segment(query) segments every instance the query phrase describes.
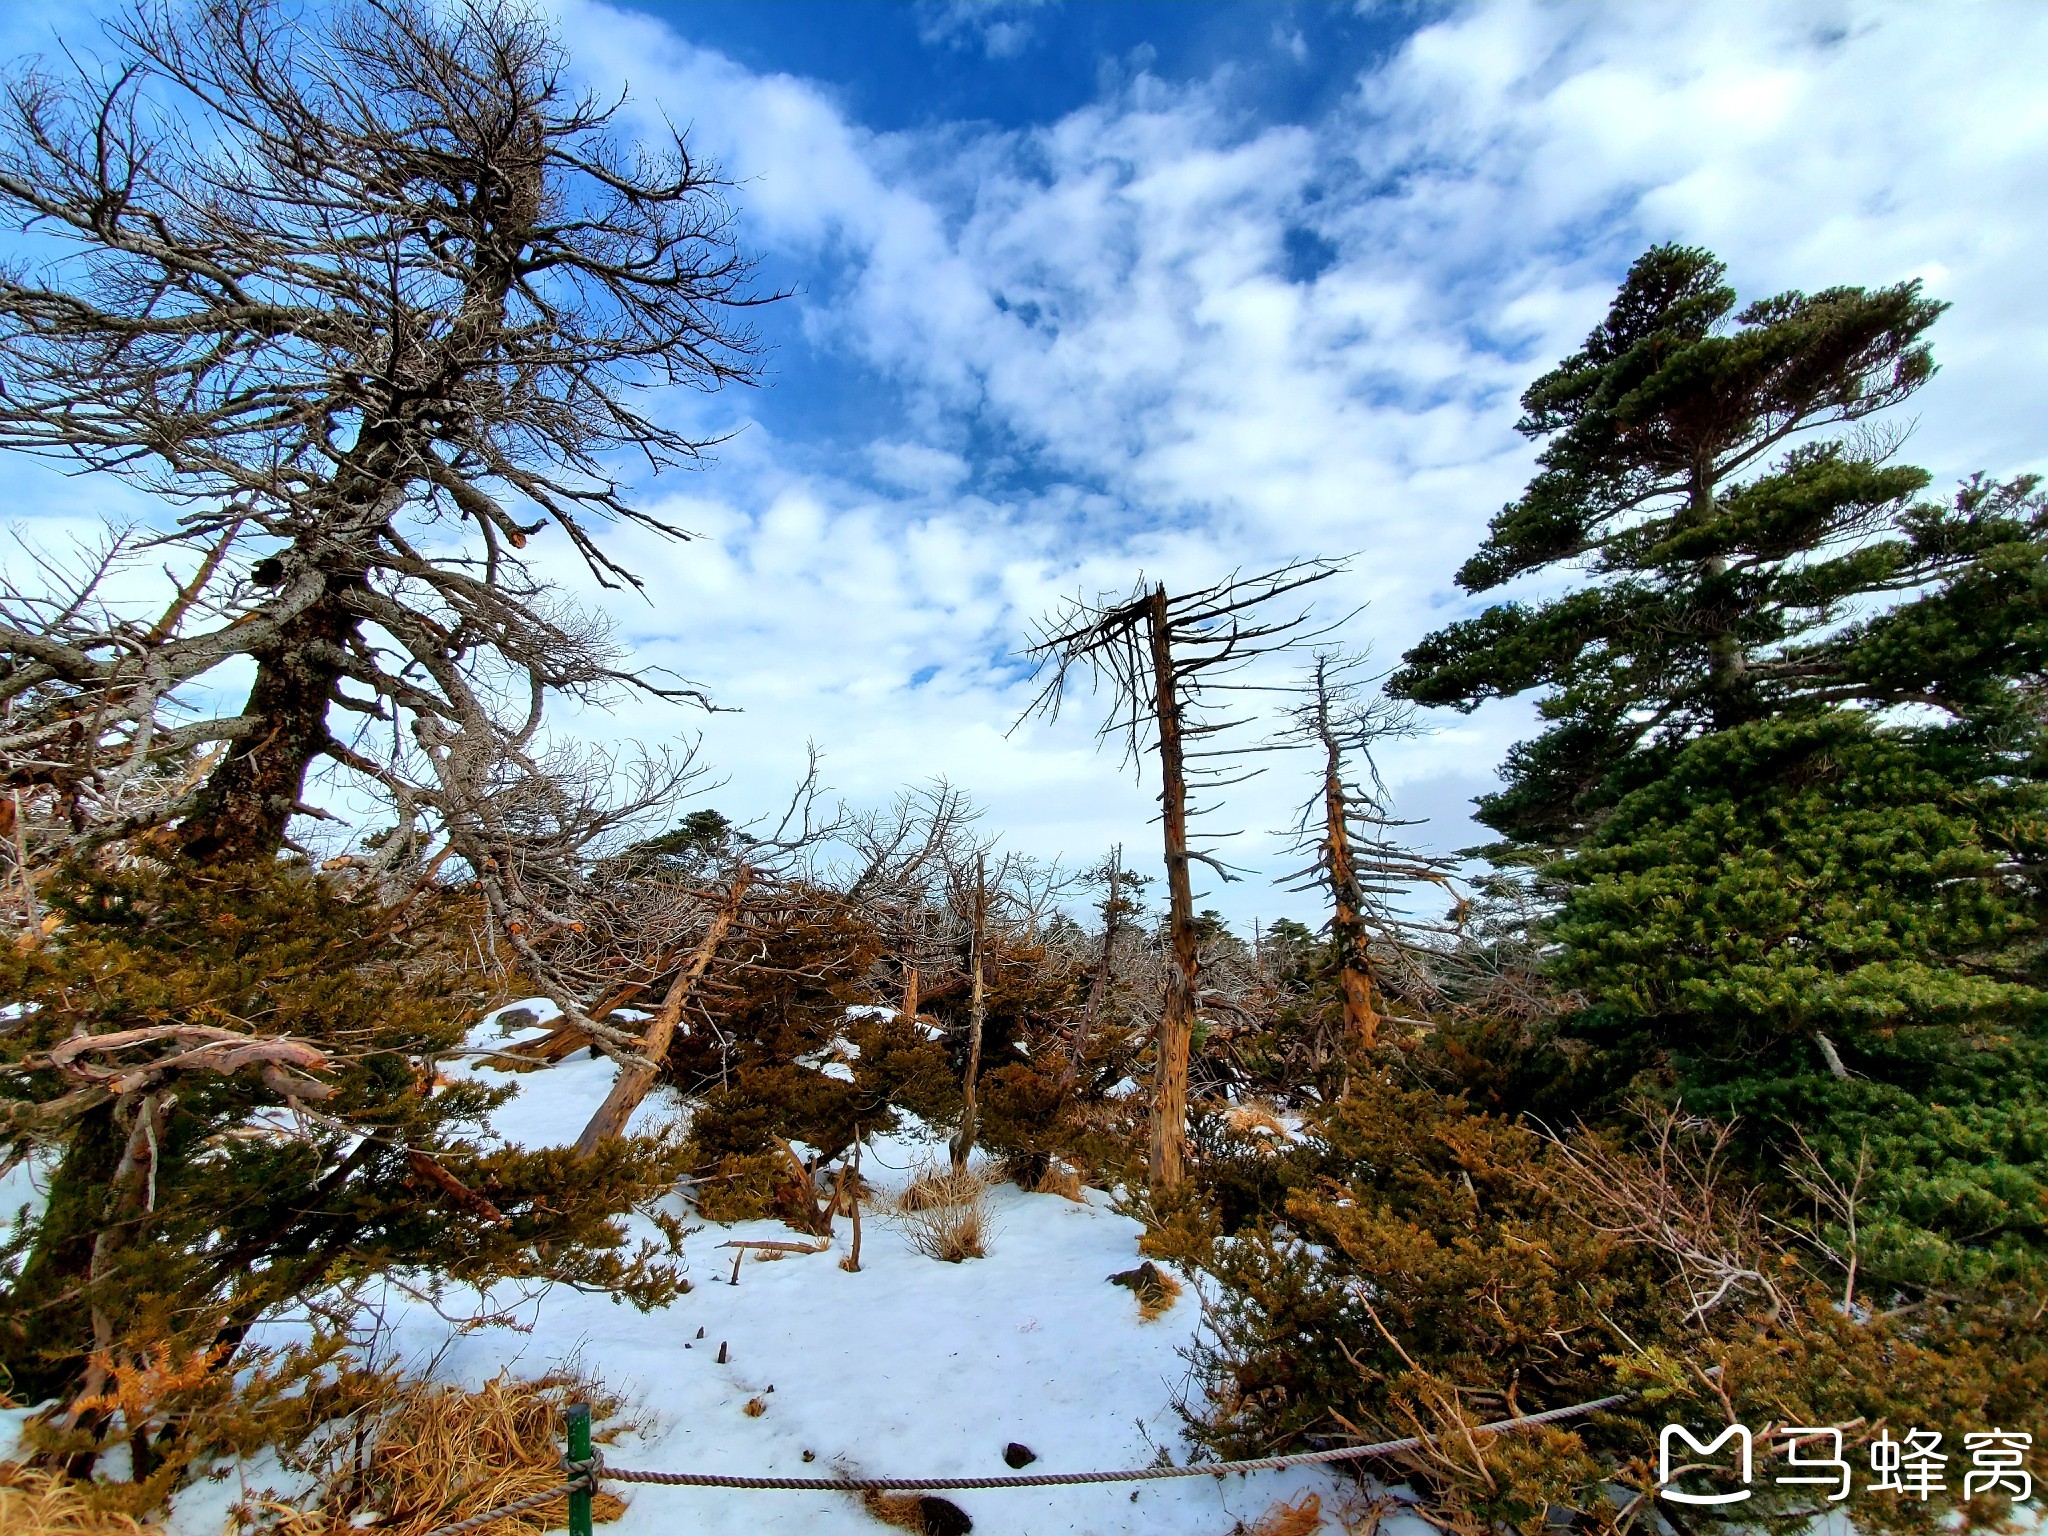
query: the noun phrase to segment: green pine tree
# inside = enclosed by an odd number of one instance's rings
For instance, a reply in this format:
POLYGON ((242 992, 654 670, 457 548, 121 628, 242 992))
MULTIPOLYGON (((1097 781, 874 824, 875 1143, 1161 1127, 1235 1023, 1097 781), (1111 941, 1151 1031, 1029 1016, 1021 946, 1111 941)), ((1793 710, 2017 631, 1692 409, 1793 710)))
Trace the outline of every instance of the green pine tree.
POLYGON ((614 1138, 593 1157, 496 1145, 482 1136, 484 1114, 511 1091, 438 1074, 437 1062, 460 1043, 478 1002, 459 965, 453 892, 394 903, 348 893, 300 865, 267 863, 209 869, 132 857, 110 867, 68 866, 42 892, 62 924, 41 943, 0 946, 0 992, 11 1020, 0 1032, 0 1142, 51 1156, 44 1207, 13 1212, 0 1260, 0 1387, 24 1403, 56 1402, 54 1447, 77 1473, 117 1427, 133 1450, 138 1478, 170 1477, 201 1448, 164 1435, 86 1407, 112 1377, 158 1354, 218 1378, 236 1370, 253 1326, 322 1299, 327 1316, 345 1313, 349 1287, 393 1274, 425 1292, 516 1279, 570 1283, 650 1307, 686 1289, 665 1242, 633 1243, 622 1218, 670 1189, 683 1168, 679 1147, 655 1138, 614 1138))
POLYGON ((1515 841, 1570 842, 1614 793, 1617 768, 1639 780, 1647 758, 1705 732, 1771 716, 1803 700, 1840 700, 1857 692, 1886 703, 1925 684, 1856 667, 1835 632, 1849 606, 1870 595, 1909 590, 1971 565, 1980 553, 1944 519, 1913 507, 1927 475, 1885 462, 1885 437, 1866 431, 1844 441, 1806 442, 1767 462, 1797 434, 1854 422, 1907 398, 1933 371, 1923 334, 1942 309, 1910 283, 1874 292, 1849 288, 1769 298, 1738 311, 1721 264, 1702 250, 1660 246, 1634 264, 1606 320, 1579 351, 1528 389, 1518 431, 1546 442, 1535 481, 1494 519, 1488 539, 1457 576, 1475 594, 1554 566, 1584 565, 1593 579, 1547 602, 1505 602, 1423 639, 1390 682, 1395 695, 1469 711, 1482 701, 1544 687, 1547 731, 1511 754, 1505 790, 1483 802, 1482 818, 1515 841))
POLYGON ((1460 709, 1541 688, 1545 731, 1511 751, 1503 789, 1480 803, 1509 860, 1545 859, 1563 902, 1549 926, 1555 978, 1589 999, 1572 1028, 1600 1045, 1607 1080, 1680 1096, 1692 1107, 1740 1116, 1757 1167, 1805 1202, 1817 1238, 1855 1248, 1866 1280, 1922 1287, 1989 1283, 2035 1266, 2048 1251, 2048 1003, 2042 954, 2048 815, 2038 681, 2048 663, 2048 513, 2031 480, 1971 480, 1946 504, 1920 499, 1929 477, 1890 460, 1898 438, 1865 418, 1908 397, 1933 371, 1924 334, 1941 309, 1910 285, 1783 295, 1738 309, 1721 264, 1703 251, 1663 246, 1641 257, 1586 347, 1530 387, 1520 430, 1545 442, 1540 472, 1458 577, 1474 593, 1570 563, 1587 577, 1547 601, 1502 603, 1422 640, 1391 685, 1398 695, 1460 709), (1855 1231, 1837 1206, 1854 1189, 1855 1231))

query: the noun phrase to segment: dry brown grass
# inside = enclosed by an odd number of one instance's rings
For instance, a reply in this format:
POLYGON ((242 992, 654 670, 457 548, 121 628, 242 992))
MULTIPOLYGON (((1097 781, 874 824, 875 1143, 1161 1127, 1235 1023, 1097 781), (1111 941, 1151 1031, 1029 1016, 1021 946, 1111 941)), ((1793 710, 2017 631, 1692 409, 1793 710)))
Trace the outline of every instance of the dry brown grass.
POLYGON ((88 1490, 65 1478, 0 1462, 0 1531, 10 1536, 163 1536, 162 1527, 95 1507, 88 1490))
POLYGON ((1287 1139, 1287 1130, 1275 1107, 1268 1102, 1255 1099, 1232 1105, 1225 1110, 1224 1118, 1229 1128, 1239 1135, 1264 1135, 1287 1139))
POLYGON ((1170 1274, 1160 1271, 1160 1284, 1156 1291, 1140 1296, 1140 1319, 1146 1322, 1154 1321, 1172 1309, 1182 1290, 1180 1282, 1170 1274))
POLYGON ((1245 1529, 1245 1536, 1311 1536, 1321 1528, 1323 1522, 1320 1496, 1309 1491, 1294 1501, 1275 1504, 1255 1523, 1245 1529))
POLYGON ((986 1178, 972 1169, 960 1172, 930 1170, 919 1174, 896 1200, 897 1217, 912 1247, 922 1255, 945 1262, 956 1263, 985 1256, 991 1224, 986 1204, 986 1178))
POLYGON ((911 1494, 889 1494, 871 1490, 860 1494, 862 1505, 872 1517, 883 1524, 894 1528, 917 1532, 925 1531, 925 1522, 918 1497, 911 1494))
POLYGON ((898 1213, 912 1213, 934 1206, 968 1203, 981 1198, 987 1187, 986 1175, 972 1168, 956 1173, 947 1166, 922 1168, 906 1188, 896 1197, 894 1204, 898 1213))
POLYGON ((935 1532, 948 1536, 955 1532, 970 1528, 963 1513, 948 1501, 930 1495, 885 1493, 868 1490, 860 1495, 863 1506, 872 1517, 888 1527, 931 1535, 935 1532))
POLYGON ((1182 1291, 1182 1286, 1174 1276, 1150 1260, 1135 1268, 1109 1277, 1110 1281, 1131 1290, 1138 1301, 1141 1321, 1154 1321, 1172 1308, 1182 1291))
MULTIPOLYGON (((611 1420, 593 1435, 606 1443, 633 1425, 619 1418, 621 1402, 592 1379, 562 1373, 526 1382, 499 1376, 475 1391, 425 1381, 409 1388, 349 1446, 334 1446, 329 1469, 309 1509, 265 1508, 266 1526, 283 1536, 342 1536, 369 1524, 385 1536, 421 1536, 432 1529, 562 1484, 560 1460, 568 1405, 589 1402, 595 1420, 611 1420)), ((482 1527, 476 1536, 517 1536, 561 1526, 567 1498, 482 1527)), ((592 1503, 598 1521, 616 1520, 626 1508, 618 1497, 601 1491, 592 1503)))
POLYGON ((1056 1195, 1078 1203, 1084 1203, 1082 1178, 1078 1171, 1063 1163, 1051 1161, 1034 1187, 1034 1192, 1056 1195))

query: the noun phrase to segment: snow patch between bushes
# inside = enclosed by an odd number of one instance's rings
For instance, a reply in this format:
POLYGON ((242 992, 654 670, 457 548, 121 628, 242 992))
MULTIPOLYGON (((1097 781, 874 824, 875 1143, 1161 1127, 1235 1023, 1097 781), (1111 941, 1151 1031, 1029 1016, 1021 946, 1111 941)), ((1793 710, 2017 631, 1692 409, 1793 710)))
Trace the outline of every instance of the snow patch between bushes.
MULTIPOLYGON (((651 1469, 782 1475, 1005 1476, 1004 1447, 1016 1440, 1033 1449, 1040 1473, 1133 1467, 1187 1455, 1175 1402, 1193 1389, 1183 1352, 1199 1323, 1201 1302, 1195 1286, 1159 1321, 1142 1323, 1131 1295, 1105 1280, 1136 1263, 1140 1227, 1092 1189, 1083 1204, 998 1184, 988 1194, 993 1230, 987 1258, 955 1266, 916 1255, 886 1210, 886 1199, 946 1154, 939 1134, 917 1127, 866 1143, 862 1170, 883 1198, 864 1210, 863 1270, 842 1271, 851 1226, 841 1218, 826 1251, 763 1261, 748 1253, 732 1286, 734 1240, 799 1238, 780 1223, 700 1224, 685 1246, 694 1289, 667 1308, 646 1315, 606 1297, 551 1287, 517 1305, 520 1328, 465 1331, 394 1287, 388 1294, 388 1346, 402 1359, 473 1386, 506 1369, 533 1376, 572 1359, 638 1405, 647 1430, 606 1449, 613 1464, 651 1469)), ((1254 1521, 1277 1500, 1316 1490, 1330 1509, 1340 1481, 1315 1468, 1282 1473, 1129 1485, 965 1492, 950 1495, 985 1533, 1211 1536, 1254 1521)), ((872 1536, 882 1528, 850 1497, 821 1493, 658 1488, 618 1486, 629 1507, 609 1536, 666 1536, 675 1532, 872 1536)), ((446 1069, 518 1092, 492 1115, 493 1134, 525 1148, 571 1145, 613 1081, 613 1063, 581 1054, 543 1071, 501 1072, 480 1055, 446 1069)), ((217 1536, 230 1505, 255 1493, 299 1491, 268 1457, 179 1494, 169 1524, 174 1536, 217 1536)), ((674 1096, 661 1090, 639 1108, 631 1129, 648 1132, 682 1115, 674 1096)), ((480 1050, 509 1044, 496 1011, 469 1036, 480 1050)), ((282 1343, 302 1330, 287 1320, 259 1329, 259 1342, 282 1343)), ((442 1305, 458 1317, 475 1294, 458 1292, 442 1305)), ((554 1011, 533 999, 523 1005, 544 1020, 554 1011)), ((635 1241, 653 1228, 635 1217, 635 1241)))

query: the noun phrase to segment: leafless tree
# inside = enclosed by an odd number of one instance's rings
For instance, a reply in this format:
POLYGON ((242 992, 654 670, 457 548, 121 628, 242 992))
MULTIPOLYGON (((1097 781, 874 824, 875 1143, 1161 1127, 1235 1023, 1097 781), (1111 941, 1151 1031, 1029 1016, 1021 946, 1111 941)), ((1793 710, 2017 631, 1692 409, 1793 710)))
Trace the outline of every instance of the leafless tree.
POLYGON ((0 208, 30 252, 0 272, 0 445, 123 479, 180 510, 175 530, 152 540, 123 535, 102 565, 172 549, 184 561, 174 600, 140 619, 120 615, 91 570, 40 606, 25 590, 0 594, 1 751, 10 785, 124 826, 176 823, 186 853, 207 860, 266 856, 281 847, 319 764, 363 776, 394 799, 406 838, 416 817, 435 822, 482 875, 507 926, 551 921, 518 865, 672 795, 689 764, 651 762, 624 808, 575 791, 595 775, 554 772, 540 726, 545 698, 626 687, 701 702, 696 689, 629 671, 598 626, 549 593, 520 552, 552 524, 606 584, 635 580, 598 545, 597 525, 615 517, 681 536, 627 500, 611 456, 623 448, 652 469, 694 461, 708 444, 646 411, 636 391, 653 383, 710 389, 755 376, 748 266, 737 249, 725 183, 675 136, 652 153, 622 139, 609 104, 570 91, 560 42, 541 16, 495 0, 346 0, 311 8, 274 0, 142 0, 106 23, 106 62, 15 68, 0 95, 0 208), (240 707, 199 708, 193 680, 237 658, 255 664, 240 707), (181 774, 206 765, 180 792, 130 807, 122 793, 146 772, 181 774))
POLYGON ((1840 1307, 1845 1314, 1854 1315, 1862 1251, 1861 1214, 1878 1167, 1866 1140, 1859 1141, 1855 1158, 1832 1168, 1801 1131, 1794 1127, 1797 1154, 1787 1168, 1789 1180, 1812 1200, 1813 1216, 1803 1229, 1791 1227, 1845 1273, 1840 1307))
MULTIPOLYGON (((584 1151, 616 1134, 656 1079, 663 1056, 687 1009, 704 1016, 704 994, 717 984, 708 974, 723 945, 755 945, 815 890, 818 847, 842 831, 841 818, 819 814, 819 755, 813 747, 803 776, 779 818, 737 828, 714 814, 702 841, 687 850, 659 852, 669 839, 649 840, 594 860, 587 856, 589 841, 561 831, 553 841, 511 838, 496 846, 534 854, 521 870, 511 870, 499 855, 484 855, 481 885, 541 922, 529 930, 520 916, 505 925, 525 972, 560 1009, 550 1034, 506 1054, 550 1062, 591 1044, 620 1063, 619 1086, 585 1132, 584 1151), (612 1015, 658 997, 663 1002, 638 1034, 610 1022, 612 1015)), ((536 774, 522 786, 552 809, 573 798, 573 787, 617 776, 608 763, 603 770, 536 774)), ((542 830, 558 825, 553 817, 541 817, 542 830)))
MULTIPOLYGON (((902 1017, 914 1023, 931 997, 936 973, 956 970, 945 911, 948 871, 972 861, 973 851, 987 845, 973 830, 980 815, 964 792, 941 780, 899 793, 888 806, 877 809, 841 809, 829 842, 820 842, 812 873, 813 884, 833 891, 869 916, 878 931, 892 940, 875 979, 878 992, 895 992, 902 1017)), ((940 992, 965 983, 962 975, 938 978, 940 992)))
POLYGON ((977 1124, 977 1094, 987 1010, 986 964, 990 922, 991 892, 986 850, 976 849, 971 874, 965 867, 951 872, 951 903, 962 919, 968 938, 969 1015, 966 1059, 962 1077, 962 1107, 960 1123, 949 1149, 954 1173, 965 1173, 975 1139, 977 1124))
POLYGON ((1451 890, 1453 861, 1426 855, 1398 840, 1397 831, 1407 824, 1392 816, 1389 796, 1372 754, 1376 742, 1413 733, 1410 711, 1379 693, 1362 657, 1322 651, 1314 657, 1283 731, 1269 745, 1280 749, 1309 748, 1319 756, 1319 783, 1292 828, 1298 850, 1313 861, 1296 875, 1296 890, 1320 889, 1330 904, 1329 930, 1337 958, 1346 1037, 1352 1045, 1370 1050, 1386 1013, 1389 984, 1397 973, 1411 999, 1430 990, 1419 933, 1425 926, 1403 905, 1424 884, 1451 890))
POLYGON ((744 911, 753 871, 743 859, 731 873, 686 961, 678 969, 659 1006, 635 1044, 636 1060, 623 1064, 614 1085, 579 1137, 576 1150, 587 1157, 608 1139, 620 1135, 658 1077, 672 1037, 695 990, 744 911))
POLYGON ((1299 561, 1251 578, 1237 576, 1191 593, 1171 596, 1163 585, 1143 582, 1124 600, 1072 601, 1040 623, 1038 640, 1027 651, 1047 678, 1030 711, 1056 717, 1072 675, 1084 665, 1097 689, 1107 684, 1113 703, 1099 735, 1123 741, 1127 760, 1136 766, 1149 748, 1159 756, 1162 826, 1173 956, 1158 1033, 1148 1175, 1155 1190, 1171 1190, 1182 1181, 1185 1160, 1188 1057, 1199 993, 1199 950, 1190 865, 1198 861, 1231 878, 1213 852, 1191 846, 1189 820, 1214 807, 1190 805, 1190 794, 1241 781, 1231 751, 1208 742, 1244 720, 1211 712, 1217 695, 1262 687, 1241 675, 1258 658, 1309 640, 1307 609, 1269 619, 1265 605, 1339 573, 1339 561, 1299 561))
POLYGON ((829 850, 821 845, 821 853, 838 852, 840 867, 823 877, 853 901, 882 907, 909 898, 929 902, 950 860, 956 861, 980 814, 963 792, 942 779, 899 793, 884 810, 841 810, 829 850))

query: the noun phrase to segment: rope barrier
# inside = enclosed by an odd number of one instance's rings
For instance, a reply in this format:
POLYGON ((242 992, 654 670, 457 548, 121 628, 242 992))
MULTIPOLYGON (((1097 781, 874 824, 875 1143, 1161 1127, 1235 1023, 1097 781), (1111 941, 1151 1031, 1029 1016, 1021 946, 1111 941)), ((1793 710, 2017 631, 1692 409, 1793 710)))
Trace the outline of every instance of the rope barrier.
MULTIPOLYGON (((604 1474, 609 1480, 657 1485, 800 1491, 876 1492, 889 1490, 936 1491, 1059 1486, 1223 1475, 1388 1455, 1421 1448, 1428 1440, 1418 1436, 1378 1443, 1233 1461, 1155 1466, 1125 1470, 976 1477, 906 1478, 826 1478, 756 1477, 703 1473, 671 1473, 607 1468, 604 1474)), ((1495 1433, 1530 1428, 1620 1405, 1632 1397, 1625 1392, 1594 1401, 1477 1426, 1473 1433, 1495 1433)))
POLYGON ((457 1522, 435 1528, 427 1536, 460 1536, 464 1533, 479 1529, 496 1521, 537 1508, 571 1493, 581 1490, 586 1485, 579 1481, 515 1501, 457 1522))
MULTIPOLYGON (((620 1469, 605 1466, 594 1451, 587 1460, 564 1459, 564 1467, 577 1475, 565 1485, 433 1530, 427 1536, 460 1536, 495 1521, 538 1507, 566 1494, 595 1493, 601 1481, 682 1487, 856 1493, 896 1490, 918 1492, 1065 1486, 1225 1475, 1392 1455, 1422 1448, 1430 1442, 1424 1436, 1413 1436, 1389 1441, 1249 1459, 1182 1465, 1163 1464, 1123 1470, 974 1477, 901 1478, 775 1477, 620 1469)), ((1622 1393, 1591 1401, 1475 1426, 1474 1433, 1507 1433, 1594 1413, 1629 1402, 1634 1394, 1622 1393)))

